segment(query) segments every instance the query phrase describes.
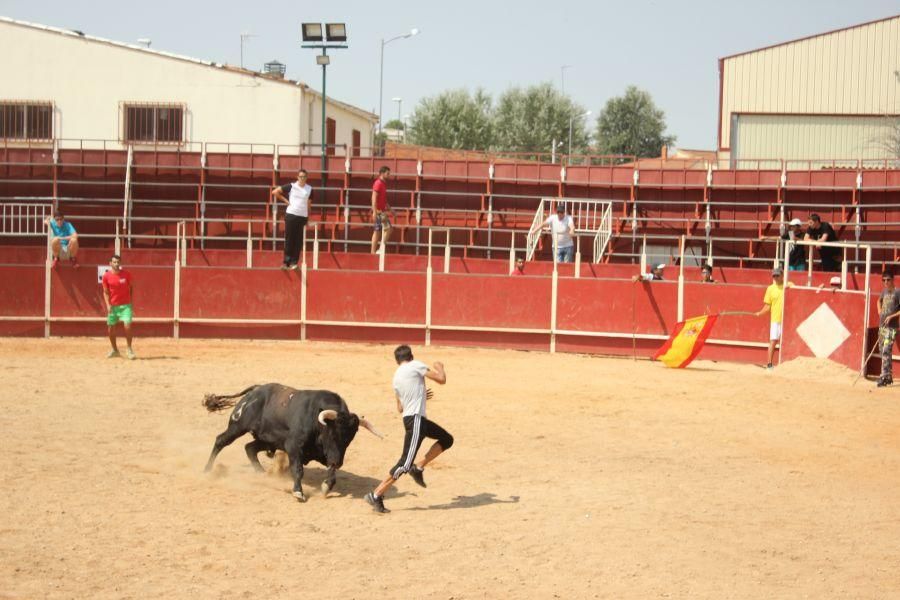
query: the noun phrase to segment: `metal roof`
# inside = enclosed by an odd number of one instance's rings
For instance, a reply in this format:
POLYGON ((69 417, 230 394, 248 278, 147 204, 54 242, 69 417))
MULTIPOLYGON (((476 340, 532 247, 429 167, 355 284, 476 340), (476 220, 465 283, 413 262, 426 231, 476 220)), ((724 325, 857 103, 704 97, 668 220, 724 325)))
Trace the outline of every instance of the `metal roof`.
POLYGON ((900 14, 852 25, 836 29, 818 33, 793 39, 750 50, 744 51, 729 55, 720 58, 720 60, 725 60, 752 53, 815 38, 825 36, 844 31, 862 27, 882 22, 900 18, 900 14))

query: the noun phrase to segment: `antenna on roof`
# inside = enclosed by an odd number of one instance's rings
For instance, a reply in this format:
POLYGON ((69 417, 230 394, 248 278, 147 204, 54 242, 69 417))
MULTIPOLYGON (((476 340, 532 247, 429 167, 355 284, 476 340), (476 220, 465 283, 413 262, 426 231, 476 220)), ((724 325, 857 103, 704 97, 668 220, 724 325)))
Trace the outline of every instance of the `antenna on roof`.
POLYGON ((243 54, 244 44, 245 40, 252 37, 256 37, 256 34, 246 32, 242 32, 240 35, 240 67, 244 68, 243 54))
POLYGON ((148 38, 140 38, 136 40, 138 44, 144 45, 145 47, 149 49, 152 43, 152 40, 148 38))

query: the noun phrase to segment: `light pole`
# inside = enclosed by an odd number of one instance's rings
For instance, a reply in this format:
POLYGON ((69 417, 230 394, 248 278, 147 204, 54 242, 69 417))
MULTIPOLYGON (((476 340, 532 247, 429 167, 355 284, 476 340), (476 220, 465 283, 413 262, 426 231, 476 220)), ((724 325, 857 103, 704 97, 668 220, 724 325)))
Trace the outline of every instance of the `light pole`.
POLYGON ((561 73, 561 91, 562 95, 565 95, 565 70, 574 66, 575 65, 563 65, 560 67, 561 73))
POLYGON ((331 60, 327 53, 327 49, 348 48, 346 25, 342 23, 328 23, 323 27, 321 23, 302 23, 302 48, 322 49, 322 54, 316 57, 316 63, 322 66, 322 102, 321 125, 321 172, 322 184, 326 182, 327 166, 327 149, 328 151, 326 124, 326 69, 331 60))
POLYGON ((571 116, 569 120, 568 143, 568 150, 567 152, 568 156, 567 160, 567 164, 571 164, 572 141, 573 131, 573 123, 576 118, 581 119, 589 116, 593 113, 590 110, 576 116, 575 115, 571 116))
POLYGON ((383 96, 383 75, 384 53, 384 48, 387 44, 400 39, 405 39, 417 35, 421 30, 414 28, 407 33, 390 38, 386 40, 384 39, 381 40, 380 55, 380 72, 379 95, 379 111, 378 132, 381 133, 383 128, 382 122, 383 96))

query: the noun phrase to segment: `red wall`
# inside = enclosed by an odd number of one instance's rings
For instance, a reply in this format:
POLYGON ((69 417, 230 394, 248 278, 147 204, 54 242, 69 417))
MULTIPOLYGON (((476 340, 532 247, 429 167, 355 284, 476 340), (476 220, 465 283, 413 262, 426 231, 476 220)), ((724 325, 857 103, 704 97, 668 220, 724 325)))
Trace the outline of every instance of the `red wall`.
MULTIPOLYGON (((507 260, 452 259, 450 274, 443 274, 443 257, 432 258, 431 329, 426 333, 427 295, 426 256, 387 257, 386 264, 402 269, 377 272, 377 257, 365 255, 320 254, 320 264, 331 267, 313 270, 308 256, 305 327, 300 323, 303 298, 302 271, 283 271, 274 267, 204 266, 211 263, 235 264, 240 252, 195 252, 189 254, 187 267, 181 268, 178 335, 188 337, 225 337, 267 339, 301 339, 423 343, 429 334, 432 343, 549 351, 553 343, 558 351, 652 355, 676 324, 678 300, 677 270, 667 273, 673 280, 633 283, 630 278, 638 269, 628 265, 590 265, 575 279, 568 264, 557 279, 556 331, 570 332, 550 337, 553 278, 547 264, 529 264, 524 278, 507 276, 507 260), (207 324, 184 322, 194 319, 209 320, 207 324)), ((102 294, 97 279, 97 263, 104 263, 107 254, 95 251, 96 257, 87 252, 80 270, 64 264, 50 275, 50 334, 103 336, 106 332, 102 294)), ((158 251, 126 250, 126 266, 135 276, 135 333, 139 336, 174 336, 175 278, 174 256, 158 251)), ((791 290, 785 324, 785 359, 812 354, 793 330, 824 301, 834 310, 852 332, 852 339, 830 358, 857 368, 861 359, 864 298, 861 294, 840 294, 827 289, 817 295, 814 290, 791 290)), ((45 268, 43 264, 0 264, 0 317, 35 317, 32 321, 0 320, 0 335, 43 336, 45 268)), ((717 272, 717 277, 753 282, 698 284, 696 269, 689 269, 684 287, 684 316, 731 311, 758 311, 770 276, 757 272, 717 272)), ((768 318, 723 314, 700 357, 705 358, 763 362, 768 331, 768 318)), ((14 249, 6 254, 12 259, 33 261, 38 257, 14 249)), ((278 252, 257 253, 275 260, 278 252)))

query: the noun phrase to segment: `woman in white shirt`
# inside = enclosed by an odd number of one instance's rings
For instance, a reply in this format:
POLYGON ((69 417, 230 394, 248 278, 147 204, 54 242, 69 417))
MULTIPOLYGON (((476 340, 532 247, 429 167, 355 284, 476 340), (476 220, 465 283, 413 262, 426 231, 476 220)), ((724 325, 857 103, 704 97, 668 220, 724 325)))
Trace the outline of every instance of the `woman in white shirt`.
POLYGON ((273 188, 271 194, 278 200, 287 204, 284 223, 285 231, 284 254, 282 269, 297 269, 302 244, 303 232, 307 223, 311 201, 312 188, 307 183, 308 174, 306 170, 300 168, 296 182, 273 188))

